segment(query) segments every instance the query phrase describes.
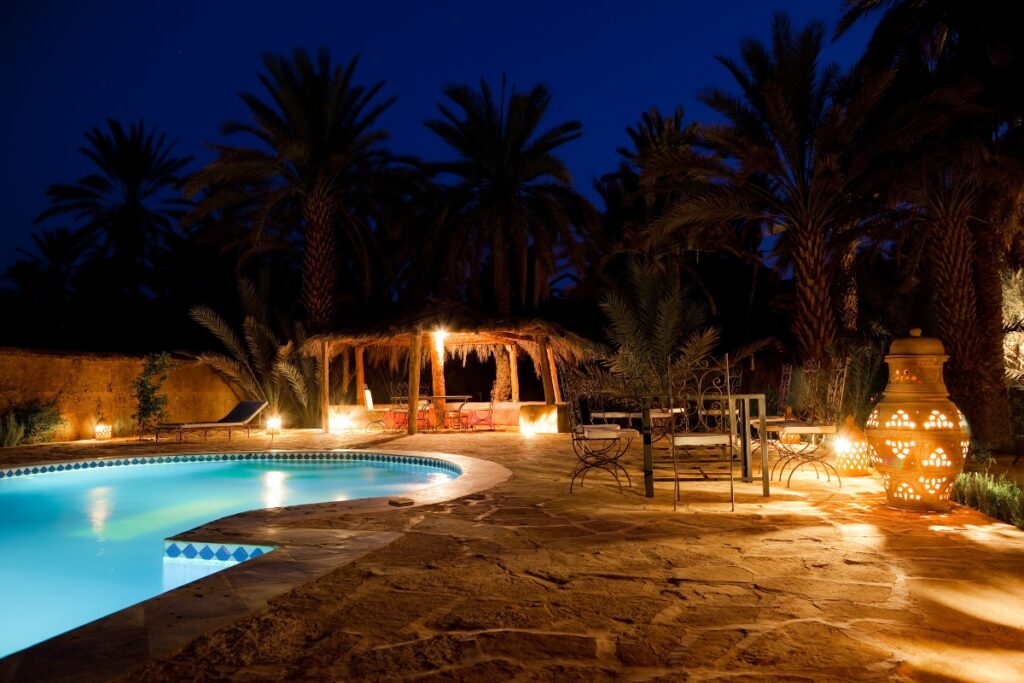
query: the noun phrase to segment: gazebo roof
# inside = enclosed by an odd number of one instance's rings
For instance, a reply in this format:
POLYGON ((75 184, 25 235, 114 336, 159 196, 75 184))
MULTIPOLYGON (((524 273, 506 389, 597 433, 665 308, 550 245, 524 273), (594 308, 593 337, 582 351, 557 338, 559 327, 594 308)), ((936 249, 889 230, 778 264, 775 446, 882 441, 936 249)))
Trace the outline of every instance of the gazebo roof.
POLYGON ((410 349, 414 333, 445 332, 444 345, 450 352, 463 356, 473 353, 482 357, 490 357, 496 347, 517 346, 531 356, 536 356, 538 338, 544 338, 556 356, 568 362, 577 362, 592 356, 593 342, 573 333, 554 323, 538 319, 502 319, 488 318, 466 308, 449 304, 435 306, 433 310, 423 314, 356 329, 344 329, 314 335, 307 340, 304 349, 307 353, 317 353, 323 341, 328 341, 332 347, 347 346, 362 346, 393 357, 394 352, 410 349))

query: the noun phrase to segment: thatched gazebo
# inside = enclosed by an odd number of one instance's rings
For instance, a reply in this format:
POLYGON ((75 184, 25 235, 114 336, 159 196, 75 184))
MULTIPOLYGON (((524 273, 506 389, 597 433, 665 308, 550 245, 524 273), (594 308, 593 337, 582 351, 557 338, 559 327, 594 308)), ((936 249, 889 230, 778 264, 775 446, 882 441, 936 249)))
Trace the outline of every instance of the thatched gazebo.
MULTIPOLYGON (((352 354, 357 405, 365 405, 361 389, 365 383, 366 362, 397 362, 404 355, 420 358, 420 362, 409 362, 408 433, 415 434, 421 368, 429 359, 433 396, 446 396, 444 366, 446 354, 463 358, 472 353, 483 360, 499 354, 507 354, 511 372, 511 399, 519 403, 518 358, 523 353, 530 358, 542 382, 545 404, 554 405, 562 402, 557 370, 557 361, 576 364, 590 356, 591 343, 553 323, 540 320, 485 320, 461 310, 446 310, 379 326, 373 329, 334 331, 313 336, 304 344, 306 352, 319 357, 321 369, 321 418, 324 431, 329 431, 329 367, 331 359, 340 354, 352 354)), ((436 400, 434 409, 441 415, 445 409, 444 400, 436 400)), ((346 375, 350 366, 347 361, 342 367, 346 375)), ((350 379, 346 376, 342 383, 347 385, 350 379)))

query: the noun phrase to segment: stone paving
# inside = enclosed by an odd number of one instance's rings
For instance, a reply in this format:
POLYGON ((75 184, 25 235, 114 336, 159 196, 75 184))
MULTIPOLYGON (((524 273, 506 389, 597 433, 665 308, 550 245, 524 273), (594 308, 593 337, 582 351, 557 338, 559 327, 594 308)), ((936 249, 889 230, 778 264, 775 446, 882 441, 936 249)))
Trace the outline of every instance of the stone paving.
MULTIPOLYGON (((886 509, 878 479, 846 480, 841 487, 798 474, 791 489, 775 485, 770 500, 760 497, 760 484, 738 484, 736 513, 728 512, 727 484, 683 485, 684 504, 673 512, 669 485, 660 485, 653 500, 642 497, 638 450, 627 455, 635 486, 621 495, 606 474, 591 475, 584 490, 566 491, 573 459, 566 436, 501 433, 327 436, 309 432, 289 432, 273 444, 282 448, 378 447, 393 450, 443 451, 493 460, 511 469, 514 476, 494 488, 448 502, 382 512, 343 511, 300 521, 303 526, 401 533, 396 541, 277 597, 259 611, 199 637, 179 651, 130 674, 124 680, 465 680, 652 681, 749 680, 836 681, 843 680, 1024 681, 1024 532, 959 506, 948 514, 918 515, 886 509)), ((266 436, 168 444, 69 445, 4 450, 0 464, 139 452, 192 452, 267 449, 266 436)))

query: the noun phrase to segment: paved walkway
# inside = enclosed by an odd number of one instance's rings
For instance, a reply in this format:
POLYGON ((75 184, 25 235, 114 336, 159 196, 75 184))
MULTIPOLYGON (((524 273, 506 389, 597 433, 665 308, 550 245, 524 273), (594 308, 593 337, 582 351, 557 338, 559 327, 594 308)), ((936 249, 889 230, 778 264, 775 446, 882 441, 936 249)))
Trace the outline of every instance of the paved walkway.
MULTIPOLYGON (((539 435, 529 440, 517 433, 425 434, 414 437, 334 436, 292 432, 274 442, 280 448, 329 448, 377 443, 380 448, 443 451, 491 459, 513 470, 513 478, 490 490, 447 503, 375 513, 349 512, 304 522, 332 528, 402 533, 396 541, 273 600, 265 610, 202 636, 176 654, 132 674, 130 680, 656 680, 660 681, 709 680, 1024 680, 1024 533, 963 507, 943 515, 918 515, 887 510, 878 480, 849 480, 840 488, 797 475, 792 488, 774 487, 772 499, 761 498, 759 484, 739 484, 736 513, 728 512, 727 483, 684 487, 685 505, 674 513, 667 484, 649 501, 638 484, 621 496, 604 474, 590 475, 585 489, 566 493, 572 456, 565 436, 539 435)), ((154 444, 121 443, 4 450, 0 462, 82 457, 103 453, 154 452, 154 444)), ((223 439, 158 447, 163 453, 266 449, 265 436, 227 442, 223 439)), ((632 453, 631 471, 639 476, 638 453, 632 453)))

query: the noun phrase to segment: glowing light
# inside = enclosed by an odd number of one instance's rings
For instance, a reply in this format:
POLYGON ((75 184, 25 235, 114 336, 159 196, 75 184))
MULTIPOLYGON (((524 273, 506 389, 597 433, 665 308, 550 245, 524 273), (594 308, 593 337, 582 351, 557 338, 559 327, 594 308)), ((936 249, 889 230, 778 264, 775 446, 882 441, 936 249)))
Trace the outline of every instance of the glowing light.
POLYGON ((280 433, 282 428, 282 419, 280 415, 270 415, 266 421, 266 432, 272 435, 280 433))
POLYGON ((112 438, 112 425, 106 421, 101 415, 95 424, 94 433, 94 438, 97 440, 106 440, 112 438))
POLYGON ((330 433, 339 433, 349 431, 353 429, 354 423, 350 415, 339 407, 332 407, 329 417, 328 426, 330 433))
POLYGON ((536 434, 558 434, 558 419, 557 406, 552 405, 550 406, 531 406, 532 415, 524 414, 524 410, 520 412, 520 431, 526 438, 531 438, 536 434))
POLYGON ((433 338, 436 354, 443 359, 444 354, 445 342, 448 332, 443 328, 438 328, 433 333, 433 338))
POLYGON ((263 498, 264 506, 268 508, 275 508, 283 506, 286 494, 285 484, 287 477, 287 473, 280 471, 268 471, 262 476, 263 486, 263 498))

